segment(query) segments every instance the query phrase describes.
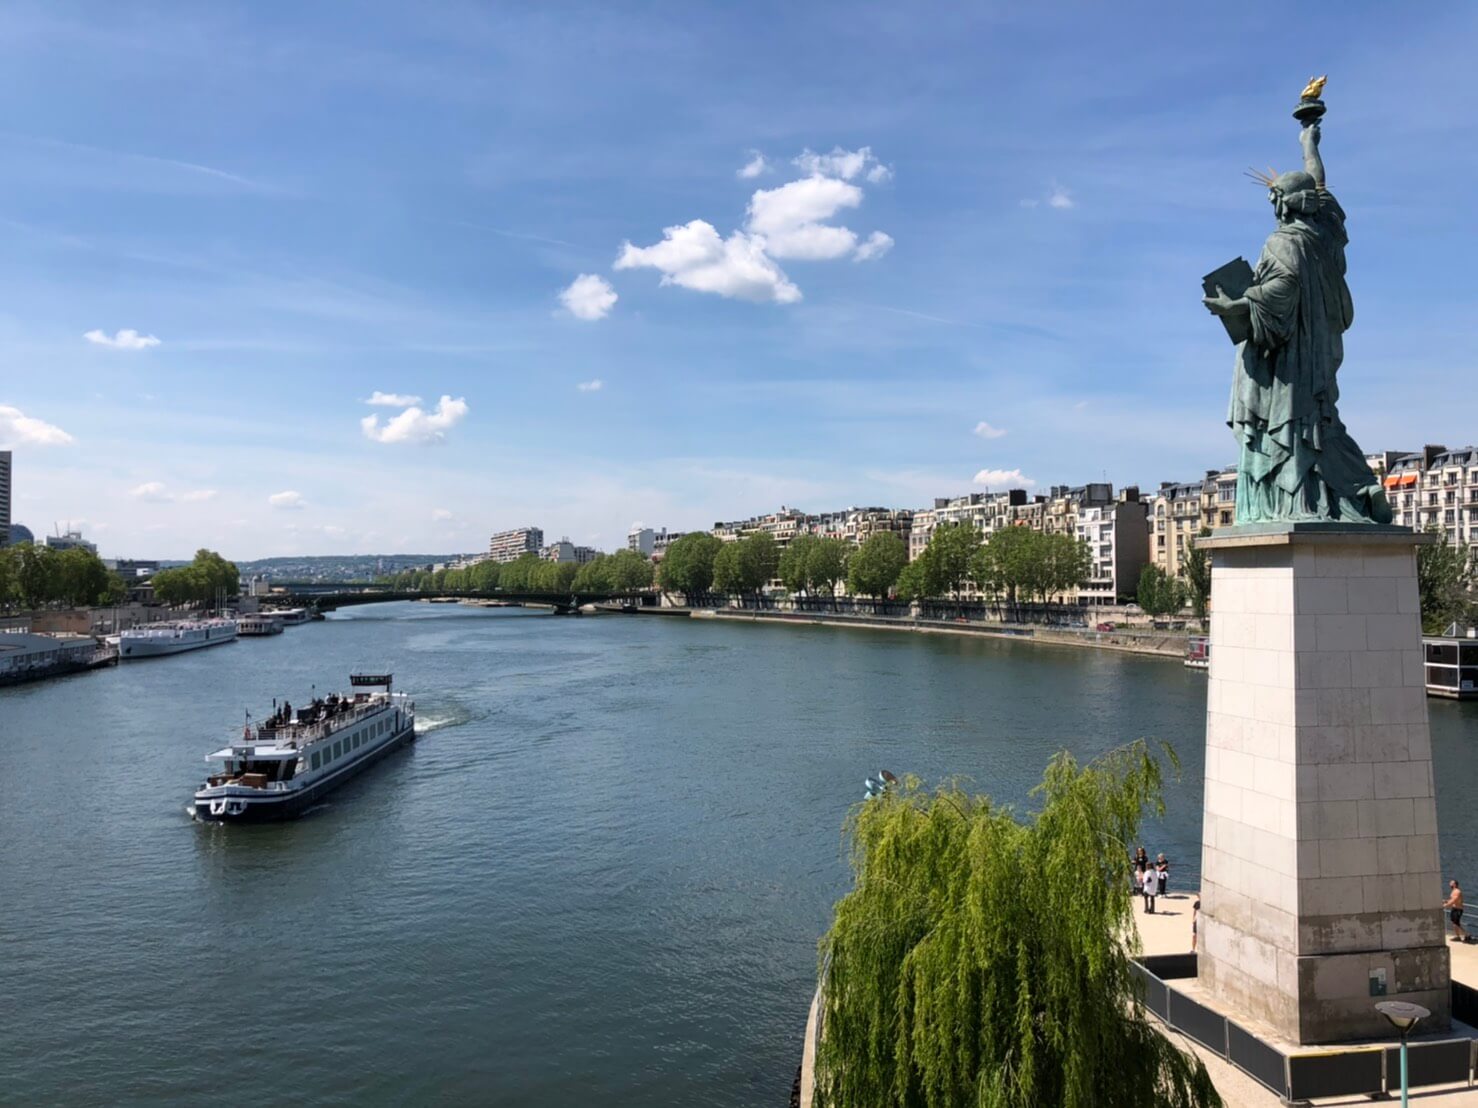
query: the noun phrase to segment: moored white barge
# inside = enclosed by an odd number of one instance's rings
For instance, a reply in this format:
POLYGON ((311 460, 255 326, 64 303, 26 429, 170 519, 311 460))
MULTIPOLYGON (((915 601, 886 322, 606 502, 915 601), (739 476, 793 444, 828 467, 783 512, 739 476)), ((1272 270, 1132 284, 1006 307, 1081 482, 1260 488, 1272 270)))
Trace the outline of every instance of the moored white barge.
POLYGON ((392 691, 390 674, 351 675, 351 694, 333 694, 296 710, 287 701, 262 724, 246 726, 240 739, 206 757, 222 765, 194 795, 193 814, 198 820, 220 822, 258 822, 291 818, 376 761, 414 739, 415 703, 405 694, 392 691))

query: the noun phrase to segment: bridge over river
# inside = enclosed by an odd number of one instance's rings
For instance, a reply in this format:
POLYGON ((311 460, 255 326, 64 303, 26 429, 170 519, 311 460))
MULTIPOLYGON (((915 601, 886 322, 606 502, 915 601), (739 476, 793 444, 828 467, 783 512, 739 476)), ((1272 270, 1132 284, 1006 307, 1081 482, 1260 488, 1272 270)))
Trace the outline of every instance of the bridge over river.
POLYGON ((261 598, 268 606, 316 607, 321 613, 355 605, 399 601, 484 600, 516 605, 549 607, 557 614, 578 614, 581 607, 591 604, 619 603, 625 606, 655 606, 658 594, 653 590, 618 592, 566 592, 475 590, 396 590, 373 587, 290 585, 283 591, 261 598))

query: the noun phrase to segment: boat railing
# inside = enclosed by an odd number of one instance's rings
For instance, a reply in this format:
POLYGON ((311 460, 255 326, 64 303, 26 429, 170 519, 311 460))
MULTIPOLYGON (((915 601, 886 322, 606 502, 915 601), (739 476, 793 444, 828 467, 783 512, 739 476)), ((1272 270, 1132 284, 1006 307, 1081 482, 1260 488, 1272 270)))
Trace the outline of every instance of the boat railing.
POLYGON ((377 699, 365 703, 352 705, 349 709, 340 711, 309 723, 287 723, 276 725, 260 724, 255 731, 258 739, 291 742, 299 746, 318 740, 389 705, 393 701, 377 699))

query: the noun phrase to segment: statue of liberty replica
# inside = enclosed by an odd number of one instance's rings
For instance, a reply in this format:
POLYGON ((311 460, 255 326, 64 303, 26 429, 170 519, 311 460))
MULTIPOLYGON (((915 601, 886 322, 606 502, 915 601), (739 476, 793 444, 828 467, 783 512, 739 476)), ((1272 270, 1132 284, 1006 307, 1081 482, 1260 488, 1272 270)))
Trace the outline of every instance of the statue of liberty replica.
POLYGON ((1343 359, 1343 335, 1353 322, 1353 305, 1345 277, 1346 215, 1326 186, 1324 166, 1319 152, 1324 78, 1316 78, 1304 90, 1294 115, 1300 122, 1304 170, 1251 175, 1266 187, 1278 225, 1266 242, 1254 271, 1241 258, 1206 277, 1204 305, 1222 320, 1237 347, 1228 421, 1240 446, 1235 513, 1236 524, 1311 521, 1390 524, 1391 514, 1384 492, 1338 414, 1336 375, 1343 359))

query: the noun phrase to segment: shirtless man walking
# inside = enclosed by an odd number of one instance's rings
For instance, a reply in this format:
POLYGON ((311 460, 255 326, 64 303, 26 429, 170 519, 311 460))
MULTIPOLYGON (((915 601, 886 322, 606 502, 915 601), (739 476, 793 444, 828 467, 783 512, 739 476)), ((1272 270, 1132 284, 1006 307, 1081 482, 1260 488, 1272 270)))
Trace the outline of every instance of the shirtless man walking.
POLYGON ((1461 923, 1461 919, 1464 913, 1464 904, 1462 891, 1456 879, 1451 879, 1450 884, 1450 894, 1442 906, 1449 911, 1449 918, 1453 933, 1452 941, 1466 943, 1469 938, 1461 923))

